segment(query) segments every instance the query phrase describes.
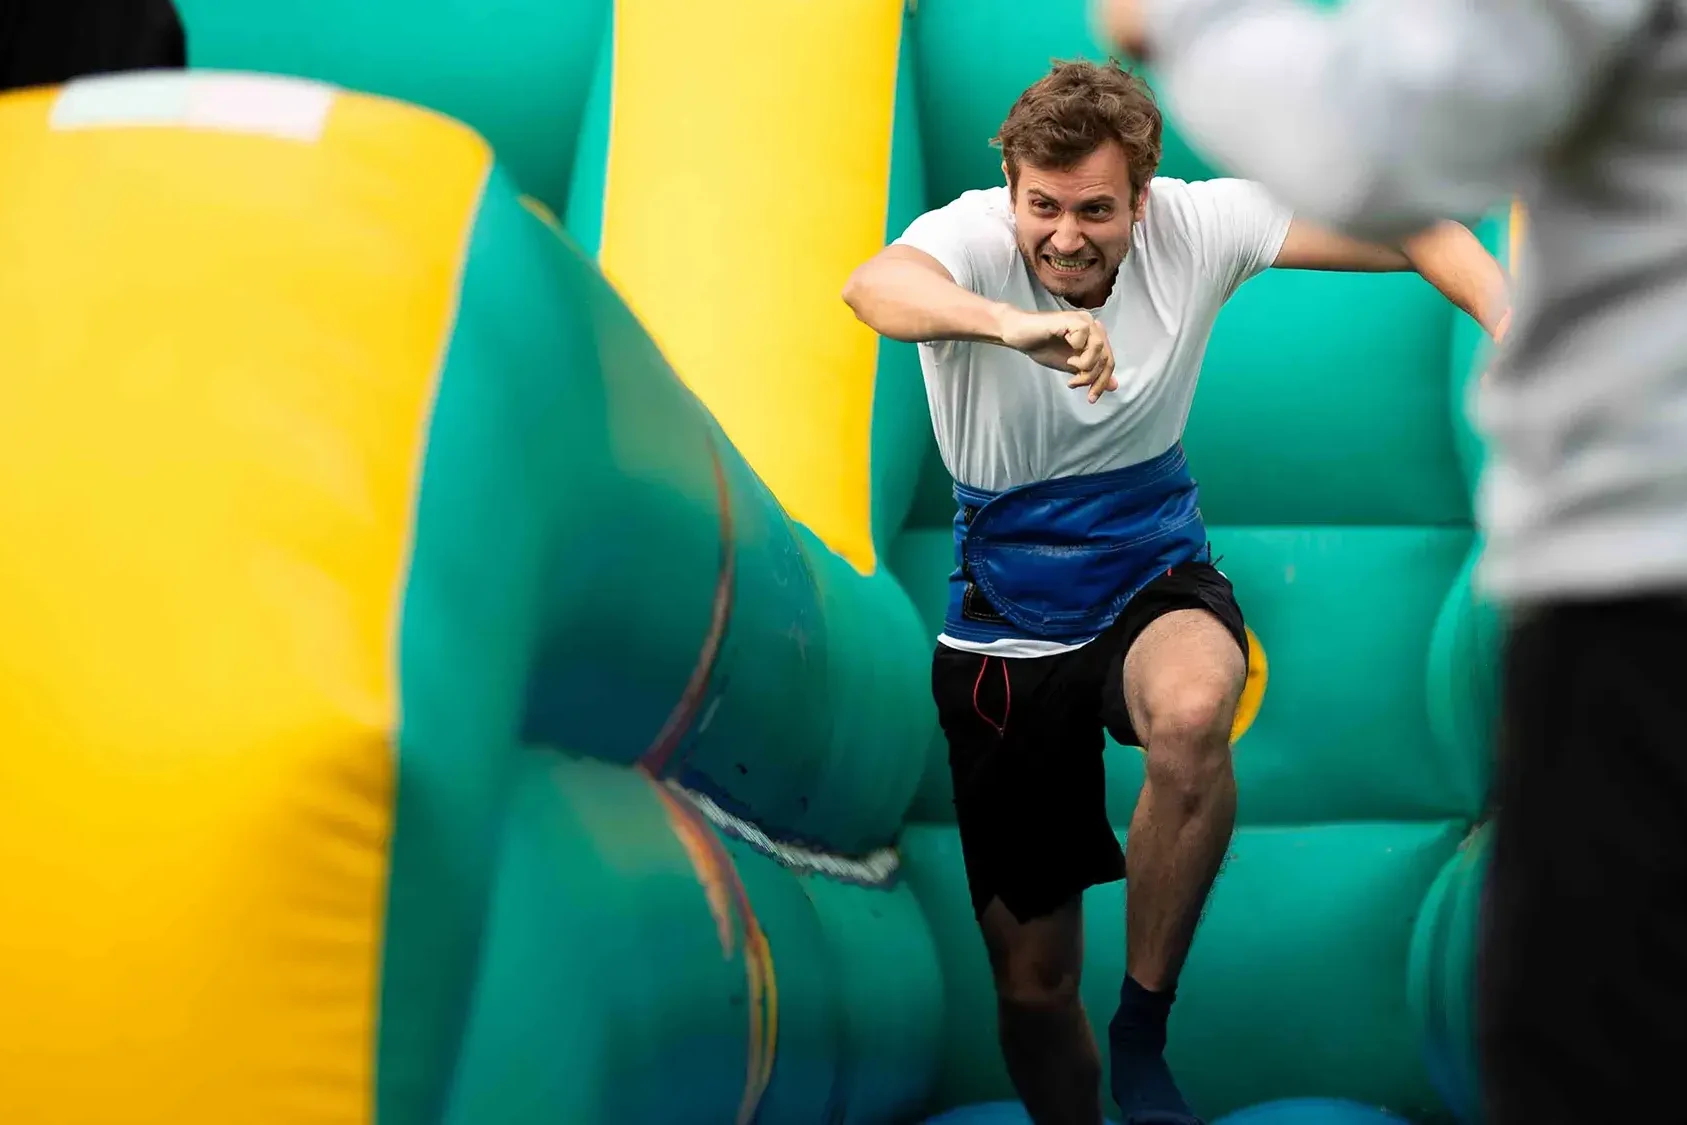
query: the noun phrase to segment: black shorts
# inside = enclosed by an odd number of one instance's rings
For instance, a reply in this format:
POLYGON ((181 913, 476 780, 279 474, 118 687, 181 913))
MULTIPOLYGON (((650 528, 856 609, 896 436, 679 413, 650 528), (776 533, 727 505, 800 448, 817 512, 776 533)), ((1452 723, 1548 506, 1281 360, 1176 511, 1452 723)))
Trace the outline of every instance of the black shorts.
POLYGON ((1680 1094, 1680 1061, 1687 1057, 1687 634, 1687 597, 1548 606, 1518 619, 1507 640, 1491 860, 1485 891, 1477 999, 1486 1120, 1492 1125, 1584 1125, 1589 1122, 1687 1121, 1680 1094))
POLYGON ((1108 630, 1081 648, 1034 659, 988 656, 938 645, 933 657, 932 690, 947 742, 957 818, 975 915, 995 897, 1021 922, 1050 913, 1088 887, 1124 877, 1124 857, 1106 813, 1103 730, 1125 746, 1140 745, 1126 706, 1122 679, 1124 655, 1149 623, 1173 610, 1208 609, 1230 630, 1246 657, 1248 648, 1243 618, 1230 582, 1210 564, 1190 563, 1162 574, 1135 596, 1108 630))

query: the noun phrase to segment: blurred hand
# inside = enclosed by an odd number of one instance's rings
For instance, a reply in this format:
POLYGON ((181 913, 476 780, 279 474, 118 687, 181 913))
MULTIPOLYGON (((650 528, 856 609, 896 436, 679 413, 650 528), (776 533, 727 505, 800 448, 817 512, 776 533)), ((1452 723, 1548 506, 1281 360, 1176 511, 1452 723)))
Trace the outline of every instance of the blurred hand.
POLYGON ((1028 313, 1015 310, 1003 322, 1001 335, 1004 344, 1027 355, 1043 366, 1071 374, 1067 385, 1072 388, 1089 387, 1089 402, 1096 402, 1104 392, 1117 389, 1112 349, 1102 326, 1087 312, 1028 313))
POLYGON ((1096 0, 1102 30, 1109 43, 1123 53, 1141 61, 1147 61, 1149 52, 1144 4, 1144 0, 1096 0))

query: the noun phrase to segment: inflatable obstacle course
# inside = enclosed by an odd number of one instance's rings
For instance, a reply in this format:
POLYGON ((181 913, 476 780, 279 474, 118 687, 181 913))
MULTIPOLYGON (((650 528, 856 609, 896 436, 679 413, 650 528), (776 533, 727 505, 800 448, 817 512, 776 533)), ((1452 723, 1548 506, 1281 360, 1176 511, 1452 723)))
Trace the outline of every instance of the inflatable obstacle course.
MULTIPOLYGON (((0 675, 0 918, 0 1050, 20 1079, 0 1085, 0 1119, 39 1122, 468 1123, 903 1122, 1011 1095, 994 1043, 994 1002, 966 894, 926 666, 950 562, 948 480, 931 444, 914 349, 874 339, 837 300, 845 274, 923 209, 998 175, 987 141, 1013 97, 1057 55, 1093 54, 1078 3, 1046 18, 1005 0, 677 6, 414 3, 239 8, 186 0, 196 74, 113 78, 0 98, 0 160, 29 159, 32 175, 0 182, 0 509, 6 661, 0 675)), ((1497 623, 1470 592, 1470 488, 1481 450, 1461 418, 1481 335, 1415 278, 1267 274, 1247 286, 1220 320, 1187 439, 1215 539, 1268 668, 1237 746, 1242 824, 1193 954, 1172 1028, 1173 1065, 1206 1115, 1290 1097, 1346 1098, 1425 1122, 1472 1117, 1467 986, 1497 623)), ((1085 1000, 1104 1026, 1123 967, 1122 891, 1091 893, 1085 1000)), ((1137 751, 1109 749, 1109 807, 1122 834, 1142 778, 1137 751)), ((1165 174, 1212 175, 1173 138, 1165 174)), ((1481 231, 1502 252, 1512 233, 1502 218, 1481 231)))

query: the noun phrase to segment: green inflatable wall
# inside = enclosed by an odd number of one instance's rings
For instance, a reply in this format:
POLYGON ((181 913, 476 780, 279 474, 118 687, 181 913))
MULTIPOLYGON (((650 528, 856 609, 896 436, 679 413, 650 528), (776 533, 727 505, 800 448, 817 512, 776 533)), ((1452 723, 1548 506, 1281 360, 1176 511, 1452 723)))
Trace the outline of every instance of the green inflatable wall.
MULTIPOLYGON (((579 409, 552 434, 581 474, 562 495, 528 493, 518 503, 566 510, 577 533, 544 564, 552 597, 527 704, 527 745, 507 799, 490 908, 443 1119, 453 1125, 894 1122, 1011 1093, 996 1050, 990 981, 967 901, 941 740, 928 705, 926 662, 950 566, 950 482, 935 455, 912 347, 880 345, 871 430, 872 534, 883 565, 863 574, 791 516, 664 355, 595 264, 611 129, 616 12, 609 0, 373 0, 250 5, 181 0, 195 67, 297 74, 418 103, 465 120, 491 141, 514 184, 563 220, 522 219, 531 274, 506 279, 537 317, 556 310, 543 363, 576 386, 579 409)), ((1499 622, 1472 592, 1472 490, 1482 451, 1464 419, 1463 398, 1484 357, 1480 332, 1417 278, 1271 273, 1246 285, 1218 322, 1187 438, 1214 541, 1270 662, 1260 716, 1237 748, 1241 824, 1187 969, 1169 1050, 1189 1095, 1208 1116, 1283 1095, 1333 1095, 1384 1105, 1417 1121, 1474 1120, 1468 992, 1499 622)), ((1000 178, 989 138, 1015 95, 1056 57, 1096 54, 1082 2, 922 0, 904 15, 884 220, 888 238, 923 209, 1000 178)), ((1085 997, 1102 1032, 1123 970, 1123 896, 1117 884, 1089 896, 1085 997)), ((1122 834, 1141 783, 1140 754, 1116 745, 1108 750, 1108 805, 1122 834)), ((1172 126, 1162 174, 1192 179, 1213 174, 1172 126)), ((1480 233, 1503 256, 1508 226, 1495 216, 1480 233)))

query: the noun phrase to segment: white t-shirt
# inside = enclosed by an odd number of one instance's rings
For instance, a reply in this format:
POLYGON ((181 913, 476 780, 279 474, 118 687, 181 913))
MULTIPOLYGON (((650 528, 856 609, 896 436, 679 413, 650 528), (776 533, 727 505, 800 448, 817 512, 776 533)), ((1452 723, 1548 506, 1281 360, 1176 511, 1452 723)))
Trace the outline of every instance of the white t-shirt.
MULTIPOLYGON (((959 340, 919 346, 935 438, 945 467, 962 484, 991 491, 1058 477, 1103 472, 1150 460, 1182 437, 1211 329, 1224 302, 1247 280, 1273 264, 1293 216, 1257 183, 1232 178, 1190 182, 1163 177, 1152 180, 1147 208, 1105 304, 1090 311, 1107 333, 1115 355, 1118 389, 1090 404, 1086 389, 1067 388, 1068 376, 1009 348, 959 340)), ((895 243, 919 249, 943 264, 958 284, 978 295, 1029 311, 1072 310, 1075 306, 1048 292, 1035 278, 1017 248, 1011 199, 1005 187, 965 192, 952 203, 918 217, 895 243)), ((940 636, 949 646, 1007 656, 1039 656, 1076 647, 1042 640, 1013 639, 980 644, 940 636)))

